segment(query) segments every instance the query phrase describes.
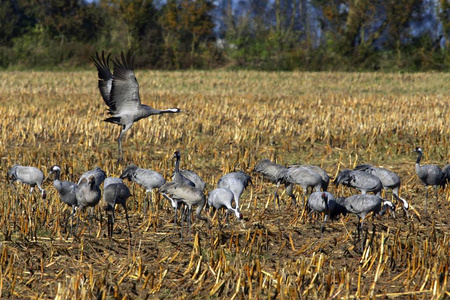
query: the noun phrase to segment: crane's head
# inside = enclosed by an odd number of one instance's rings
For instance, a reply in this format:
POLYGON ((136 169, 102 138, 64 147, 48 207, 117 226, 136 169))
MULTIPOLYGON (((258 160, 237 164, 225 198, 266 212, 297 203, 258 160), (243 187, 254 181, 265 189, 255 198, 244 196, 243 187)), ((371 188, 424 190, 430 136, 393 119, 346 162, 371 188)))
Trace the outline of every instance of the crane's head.
POLYGON ((174 153, 174 154, 173 158, 178 160, 179 158, 180 160, 181 155, 179 151, 177 149, 174 153))
POLYGON ((55 165, 53 165, 50 169, 50 174, 58 172, 61 172, 61 168, 59 166, 55 165))
POLYGON ((421 147, 416 147, 413 151, 418 153, 422 153, 423 151, 421 147))
POLYGON ((235 214, 238 220, 242 220, 243 218, 243 216, 241 212, 240 211, 239 207, 238 206, 235 210, 235 214))

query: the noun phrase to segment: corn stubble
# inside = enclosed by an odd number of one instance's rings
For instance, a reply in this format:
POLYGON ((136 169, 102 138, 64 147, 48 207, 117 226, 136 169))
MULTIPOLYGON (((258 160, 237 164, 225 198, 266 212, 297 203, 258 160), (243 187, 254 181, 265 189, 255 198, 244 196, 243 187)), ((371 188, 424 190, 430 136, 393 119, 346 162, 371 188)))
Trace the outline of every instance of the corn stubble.
MULTIPOLYGON (((355 241, 356 216, 347 216, 329 223, 324 234, 320 239, 321 216, 309 218, 303 208, 289 208, 290 199, 282 193, 286 203, 278 210, 272 198, 274 186, 252 173, 253 183, 243 195, 241 209, 246 221, 246 228, 232 218, 231 226, 218 230, 216 215, 211 232, 203 222, 195 222, 191 241, 182 241, 173 230, 171 206, 155 192, 152 197, 156 203, 152 212, 146 208, 144 188, 128 183, 133 196, 128 202, 133 238, 129 241, 123 211, 117 212, 114 240, 106 238, 106 217, 101 228, 99 216, 90 229, 87 215, 83 215, 78 233, 73 237, 65 225, 71 209, 60 202, 50 180, 44 184, 49 196, 43 201, 36 192, 30 195, 27 187, 15 184, 16 190, 3 180, 0 201, 0 297, 74 299, 200 297, 235 299, 263 298, 291 299, 295 298, 324 299, 370 298, 437 299, 449 297, 450 228, 446 211, 450 209, 448 190, 441 190, 440 203, 432 202, 429 216, 423 214, 424 189, 414 172, 415 155, 410 152, 416 146, 424 147, 426 163, 446 164, 450 157, 448 117, 448 74, 277 73, 249 72, 193 72, 138 72, 143 102, 154 107, 179 107, 191 112, 187 115, 153 117, 135 124, 124 141, 124 158, 126 162, 161 172, 168 180, 173 170, 172 152, 178 148, 183 154, 182 168, 196 171, 207 183, 207 189, 211 191, 222 174, 239 169, 250 173, 259 159, 269 158, 282 164, 309 163, 321 166, 332 176, 359 163, 370 163, 394 170, 402 177, 401 195, 410 202, 414 212, 408 221, 399 212, 396 220, 390 216, 368 218, 365 251, 360 252, 355 241)), ((0 72, 1 167, 4 173, 14 163, 39 167, 47 174, 50 166, 60 164, 62 179, 75 182, 84 171, 100 165, 110 176, 118 176, 126 165, 116 165, 118 127, 103 122, 105 107, 97 90, 95 72, 52 73, 48 72, 0 72)), ((347 196, 357 192, 331 186, 330 191, 335 194, 347 196)), ((296 197, 302 197, 302 189, 296 188, 296 197)))

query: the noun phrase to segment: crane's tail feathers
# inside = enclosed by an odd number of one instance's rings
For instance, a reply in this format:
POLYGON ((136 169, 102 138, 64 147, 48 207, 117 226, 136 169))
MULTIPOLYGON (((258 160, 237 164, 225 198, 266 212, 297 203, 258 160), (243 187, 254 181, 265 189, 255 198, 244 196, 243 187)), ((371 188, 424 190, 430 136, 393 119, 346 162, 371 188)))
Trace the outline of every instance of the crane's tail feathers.
POLYGON ((120 124, 120 119, 122 118, 118 117, 110 117, 106 119, 103 120, 106 122, 117 124, 120 124))

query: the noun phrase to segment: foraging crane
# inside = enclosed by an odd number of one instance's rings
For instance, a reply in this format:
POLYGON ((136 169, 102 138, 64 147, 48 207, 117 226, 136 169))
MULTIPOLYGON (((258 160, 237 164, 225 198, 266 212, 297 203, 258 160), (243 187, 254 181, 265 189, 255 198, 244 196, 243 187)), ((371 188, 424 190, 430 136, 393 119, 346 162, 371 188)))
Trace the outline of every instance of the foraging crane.
POLYGON ((419 147, 416 147, 413 151, 419 154, 418 155, 415 165, 415 169, 417 174, 420 179, 424 184, 426 193, 425 194, 426 198, 425 205, 425 215, 427 212, 428 186, 433 186, 435 192, 436 200, 438 202, 438 196, 437 192, 438 186, 442 184, 444 177, 443 173, 440 167, 436 165, 419 165, 423 154, 423 150, 419 147))
POLYGON ((291 198, 293 203, 295 203, 295 197, 293 193, 293 185, 290 183, 285 181, 285 176, 287 172, 288 168, 278 164, 272 162, 268 159, 263 159, 258 162, 254 169, 255 172, 262 174, 264 178, 276 184, 276 188, 274 194, 274 200, 278 203, 278 207, 280 206, 279 203, 278 188, 282 182, 285 186, 286 192, 291 198))
MULTIPOLYGON (((159 188, 159 191, 168 197, 172 199, 172 202, 180 202, 186 205, 188 209, 188 215, 189 237, 191 230, 191 218, 192 206, 197 206, 196 213, 196 218, 209 222, 208 223, 209 226, 211 221, 207 218, 202 216, 201 213, 206 203, 206 199, 204 193, 198 189, 189 185, 181 183, 177 183, 172 181, 173 182, 167 182, 159 188)), ((181 224, 181 240, 183 237, 183 224, 181 224)), ((176 209, 175 211, 175 221, 176 219, 176 209)))
POLYGON ((103 189, 105 189, 108 185, 113 184, 118 184, 122 183, 123 185, 123 180, 121 178, 115 177, 107 177, 106 179, 105 177, 103 189))
POLYGON ((242 171, 233 172, 223 175, 219 180, 217 186, 220 188, 226 188, 230 190, 233 194, 236 205, 236 209, 239 209, 239 204, 240 198, 242 194, 248 185, 248 184, 252 182, 250 176, 242 171))
MULTIPOLYGON (((343 200, 342 204, 346 209, 346 211, 357 215, 358 219, 361 224, 360 226, 357 226, 359 237, 361 232, 363 232, 363 226, 364 220, 366 216, 370 211, 381 216, 385 214, 387 209, 391 211, 394 217, 395 206, 391 202, 381 198, 379 195, 363 194, 359 194, 348 197, 343 200)), ((364 239, 363 238, 361 243, 364 243, 364 239)), ((362 245, 361 250, 365 246, 362 244, 362 245)))
POLYGON ((302 167, 307 169, 318 174, 319 174, 322 179, 321 183, 321 187, 322 191, 327 191, 329 183, 330 178, 326 171, 319 167, 318 166, 306 164, 307 165, 295 164, 290 166, 291 167, 302 167))
POLYGON ((92 170, 87 171, 81 175, 81 176, 77 184, 79 185, 84 181, 86 181, 89 176, 93 175, 95 178, 95 183, 99 188, 106 178, 106 174, 101 168, 97 166, 92 170))
POLYGON ((327 220, 330 216, 331 212, 335 209, 336 204, 336 200, 333 194, 327 192, 323 192, 317 191, 310 194, 308 198, 308 206, 311 210, 311 212, 314 211, 325 214, 324 220, 321 229, 322 234, 325 229, 325 225, 327 220))
POLYGON ((132 238, 127 207, 126 206, 126 201, 131 195, 129 188, 125 184, 116 182, 112 184, 111 180, 107 185, 105 179, 105 186, 103 192, 103 198, 101 201, 101 208, 108 212, 108 237, 111 238, 113 233, 113 228, 115 221, 115 207, 117 204, 122 205, 125 211, 126 218, 129 231, 129 237, 132 238))
POLYGON ((132 181, 146 188, 145 198, 149 197, 148 200, 149 207, 152 207, 152 196, 151 194, 153 189, 161 187, 165 182, 164 177, 159 173, 155 171, 147 169, 140 168, 132 163, 131 165, 127 166, 120 176, 120 178, 124 179, 126 178, 130 181, 132 181))
MULTIPOLYGON (((230 190, 226 188, 217 188, 208 193, 208 203, 214 210, 218 210, 223 207, 226 208, 226 222, 228 225, 228 216, 230 212, 235 214, 236 218, 239 220, 243 219, 242 213, 240 211, 239 207, 233 208, 232 203, 234 199, 234 193, 230 190)), ((218 218, 219 227, 221 226, 218 218)))
POLYGON ((54 179, 53 184, 56 190, 58 191, 61 201, 72 207, 72 211, 69 217, 70 219, 75 215, 76 209, 78 206, 78 202, 76 196, 76 190, 78 189, 78 185, 72 182, 66 181, 60 181, 61 168, 57 165, 53 165, 50 169, 49 177, 54 173, 54 179))
MULTIPOLYGON (((302 165, 294 165, 288 167, 288 171, 285 175, 285 180, 288 182, 300 185, 302 187, 304 196, 303 201, 303 206, 305 203, 305 201, 309 186, 316 191, 320 191, 322 184, 323 180, 321 176, 317 173, 302 165)), ((293 201, 295 205, 296 205, 296 201, 293 201)))
POLYGON ((175 182, 186 184, 194 187, 202 191, 204 191, 206 185, 199 175, 192 171, 179 169, 181 155, 179 151, 175 151, 174 154, 173 158, 175 159, 175 167, 172 179, 175 182))
POLYGON ((101 58, 97 52, 95 57, 91 57, 97 69, 99 79, 98 86, 103 99, 109 109, 108 113, 111 117, 104 119, 105 122, 121 125, 122 129, 118 137, 118 162, 123 161, 122 139, 125 133, 132 127, 133 123, 150 116, 168 113, 179 113, 182 111, 178 108, 173 108, 162 110, 152 108, 146 105, 141 104, 141 100, 139 94, 139 85, 134 72, 134 62, 129 51, 127 57, 121 52, 121 58, 111 59, 113 63, 113 73, 111 73, 109 64, 110 54, 106 57, 102 50, 101 58))
POLYGON ((44 179, 44 173, 39 169, 35 167, 29 166, 23 166, 16 164, 8 169, 7 176, 8 181, 12 183, 16 181, 21 182, 25 184, 30 185, 30 193, 32 193, 36 185, 41 193, 43 199, 47 198, 46 197, 46 191, 42 187, 42 183, 44 179))
POLYGON ((86 207, 91 207, 91 213, 90 211, 91 220, 92 222, 93 209, 99 202, 101 198, 101 191, 96 182, 96 178, 94 174, 90 174, 86 179, 82 180, 76 192, 76 196, 79 208, 78 211, 82 211, 86 207))
POLYGON ((334 181, 334 183, 337 187, 340 184, 360 190, 362 194, 366 194, 368 192, 373 192, 379 196, 381 195, 382 183, 378 177, 367 172, 362 171, 358 170, 342 170, 334 181))
POLYGON ((385 168, 377 167, 367 164, 363 164, 355 167, 355 171, 356 170, 364 171, 373 175, 379 178, 382 184, 383 189, 387 192, 388 189, 391 189, 395 199, 403 203, 402 207, 406 215, 408 216, 409 205, 407 201, 399 196, 399 191, 401 183, 400 177, 395 173, 385 168))

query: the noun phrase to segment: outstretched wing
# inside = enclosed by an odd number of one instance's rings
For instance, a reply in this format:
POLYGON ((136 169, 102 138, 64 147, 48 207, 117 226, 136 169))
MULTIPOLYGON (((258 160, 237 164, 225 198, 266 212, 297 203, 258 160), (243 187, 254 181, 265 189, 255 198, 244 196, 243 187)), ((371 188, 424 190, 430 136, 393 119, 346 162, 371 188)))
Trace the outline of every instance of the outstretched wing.
POLYGON ((133 60, 129 51, 126 57, 122 51, 121 55, 121 59, 116 58, 112 59, 114 66, 114 81, 113 79, 110 100, 110 107, 113 112, 135 111, 141 103, 139 93, 139 86, 133 70, 133 60))
POLYGON ((97 68, 98 72, 99 81, 98 82, 98 86, 105 103, 111 108, 112 104, 110 98, 111 91, 113 79, 114 79, 113 75, 110 70, 109 64, 110 54, 105 58, 105 54, 103 50, 100 57, 98 52, 96 52, 96 57, 91 57, 92 60, 97 68))

